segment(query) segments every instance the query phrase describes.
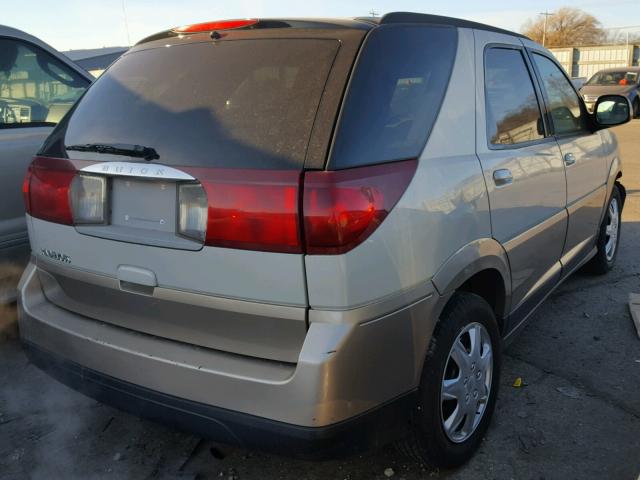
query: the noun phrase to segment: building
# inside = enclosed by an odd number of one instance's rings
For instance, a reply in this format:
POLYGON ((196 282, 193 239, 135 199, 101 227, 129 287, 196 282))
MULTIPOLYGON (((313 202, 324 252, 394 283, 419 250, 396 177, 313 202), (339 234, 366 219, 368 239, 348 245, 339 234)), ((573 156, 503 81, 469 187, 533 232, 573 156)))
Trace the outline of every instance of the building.
POLYGON ((78 65, 91 73, 94 77, 98 77, 107 67, 128 50, 128 47, 104 47, 106 48, 72 50, 63 52, 66 56, 78 65))
POLYGON ((640 65, 640 46, 634 44, 612 45, 589 46, 558 48, 551 48, 549 49, 565 69, 572 78, 589 78, 598 71, 607 68, 638 66, 640 65))

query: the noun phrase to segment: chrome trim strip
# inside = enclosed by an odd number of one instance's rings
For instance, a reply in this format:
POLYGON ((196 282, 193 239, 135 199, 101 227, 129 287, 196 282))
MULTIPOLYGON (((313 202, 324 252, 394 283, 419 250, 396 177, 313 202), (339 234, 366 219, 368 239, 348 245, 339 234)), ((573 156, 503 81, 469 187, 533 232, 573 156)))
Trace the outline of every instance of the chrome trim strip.
POLYGON ((174 180, 191 181, 196 179, 192 176, 182 171, 172 167, 164 165, 135 162, 100 162, 85 167, 81 169, 82 172, 100 174, 111 176, 124 176, 142 178, 148 178, 168 180, 174 180))

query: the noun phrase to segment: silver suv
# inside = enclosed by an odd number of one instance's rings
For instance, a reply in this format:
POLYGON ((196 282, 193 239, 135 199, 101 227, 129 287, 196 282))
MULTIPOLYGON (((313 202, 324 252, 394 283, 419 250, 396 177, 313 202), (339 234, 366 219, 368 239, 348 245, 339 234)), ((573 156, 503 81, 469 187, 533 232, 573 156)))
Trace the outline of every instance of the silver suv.
POLYGON ((420 14, 394 13, 377 20, 248 20, 189 25, 148 37, 121 57, 90 88, 50 136, 31 166, 24 185, 33 257, 20 283, 20 329, 24 345, 34 363, 65 383, 104 402, 227 443, 305 456, 327 456, 399 440, 404 450, 433 465, 456 466, 469 458, 485 434, 497 400, 502 344, 520 330, 537 306, 570 274, 584 265, 600 274, 615 263, 625 193, 615 136, 603 128, 630 120, 630 103, 622 96, 601 97, 590 115, 566 75, 546 50, 522 36, 472 22, 420 14))

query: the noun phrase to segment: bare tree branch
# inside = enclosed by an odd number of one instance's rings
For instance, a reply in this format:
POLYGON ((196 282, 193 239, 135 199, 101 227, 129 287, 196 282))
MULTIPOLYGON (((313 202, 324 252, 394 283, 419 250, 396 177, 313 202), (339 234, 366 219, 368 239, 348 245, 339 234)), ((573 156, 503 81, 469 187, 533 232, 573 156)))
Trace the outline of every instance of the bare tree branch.
MULTIPOLYGON (((588 45, 600 43, 605 40, 606 34, 602 27, 601 23, 598 19, 586 12, 576 8, 564 7, 557 10, 554 15, 548 17, 546 33, 546 47, 558 47, 588 45)), ((537 42, 542 43, 544 27, 544 18, 540 17, 529 19, 522 27, 522 33, 537 42)))

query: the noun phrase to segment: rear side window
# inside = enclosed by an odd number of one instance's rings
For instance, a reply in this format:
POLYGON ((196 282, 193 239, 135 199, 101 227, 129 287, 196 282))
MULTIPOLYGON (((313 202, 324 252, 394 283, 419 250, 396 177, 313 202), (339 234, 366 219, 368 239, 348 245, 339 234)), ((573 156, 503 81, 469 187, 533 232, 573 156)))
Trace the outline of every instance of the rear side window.
POLYGON ((56 125, 90 83, 88 81, 61 61, 40 48, 25 42, 6 38, 0 38, 0 128, 11 128, 56 125))
MULTIPOLYGON (((65 146, 100 143, 141 145, 154 148, 159 156, 159 164, 207 167, 275 169, 302 169, 310 133, 326 80, 339 45, 335 40, 307 39, 252 39, 184 44, 130 52, 122 57, 99 78, 78 104, 68 124, 65 139, 65 146)), ((67 151, 69 156, 80 157, 82 153, 67 151)))
POLYGON ((572 135, 579 134, 587 130, 586 118, 582 111, 579 98, 570 82, 556 64, 549 59, 541 55, 533 53, 534 61, 538 69, 547 98, 548 103, 547 107, 552 119, 554 130, 557 135, 572 135))
POLYGON ((544 128, 540 109, 530 74, 521 51, 516 49, 492 48, 486 51, 485 62, 485 96, 488 138, 490 143, 494 145, 513 145, 535 141, 544 138, 544 128))
POLYGON ((415 158, 420 155, 437 116, 446 91, 457 48, 457 29, 448 27, 383 25, 370 33, 356 66, 345 102, 333 147, 330 167, 337 169, 415 158))

